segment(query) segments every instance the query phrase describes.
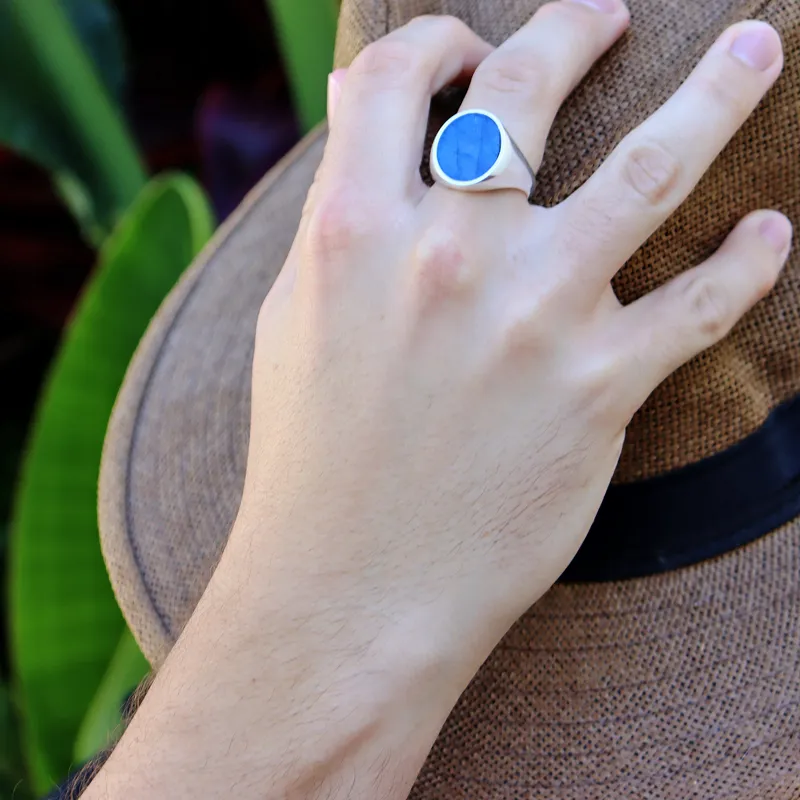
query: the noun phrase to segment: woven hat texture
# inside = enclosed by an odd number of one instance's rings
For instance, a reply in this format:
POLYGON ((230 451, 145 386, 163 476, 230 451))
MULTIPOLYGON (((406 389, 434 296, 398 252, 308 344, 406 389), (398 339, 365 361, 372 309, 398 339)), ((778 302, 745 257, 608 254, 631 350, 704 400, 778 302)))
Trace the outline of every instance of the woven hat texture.
MULTIPOLYGON (((718 798, 800 800, 800 521, 794 521, 743 548, 684 570, 625 582, 557 585, 514 627, 481 670, 449 719, 413 791, 414 800, 550 798, 554 800, 718 798)), ((141 646, 153 665, 162 663, 207 584, 236 515, 243 483, 249 424, 250 369, 257 311, 289 251, 305 197, 325 147, 325 129, 315 131, 267 177, 221 231, 159 311, 130 368, 109 429, 101 476, 100 523, 104 553, 117 597, 141 646)), ((554 205, 581 185, 623 137, 667 100, 725 26, 747 17, 767 20, 782 33, 786 55, 784 75, 679 211, 625 266, 613 284, 621 300, 628 303, 711 254, 738 219, 757 207, 777 208, 800 221, 800 3, 796 0, 629 0, 633 26, 574 93, 556 120, 539 174, 536 201, 554 205)), ((630 482, 658 475, 725 450, 759 427, 773 408, 800 392, 800 249, 796 247, 774 292, 754 309, 724 342, 682 368, 658 389, 632 422, 615 482, 630 482)), ((456 14, 496 45, 527 21, 541 0, 343 0, 336 63, 347 66, 363 46, 422 12, 456 14)), ((447 91, 433 104, 431 132, 457 107, 458 95, 447 91)))

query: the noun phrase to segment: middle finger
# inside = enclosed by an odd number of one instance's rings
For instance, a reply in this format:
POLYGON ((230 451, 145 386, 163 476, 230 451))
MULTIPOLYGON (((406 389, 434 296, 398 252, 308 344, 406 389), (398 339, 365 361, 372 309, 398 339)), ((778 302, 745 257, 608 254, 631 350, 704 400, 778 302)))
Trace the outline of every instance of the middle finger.
POLYGON ((629 13, 622 0, 556 0, 542 6, 531 20, 482 62, 476 71, 461 109, 485 109, 495 114, 502 122, 533 168, 537 170, 542 160, 546 139, 560 106, 596 61, 628 27, 629 13))

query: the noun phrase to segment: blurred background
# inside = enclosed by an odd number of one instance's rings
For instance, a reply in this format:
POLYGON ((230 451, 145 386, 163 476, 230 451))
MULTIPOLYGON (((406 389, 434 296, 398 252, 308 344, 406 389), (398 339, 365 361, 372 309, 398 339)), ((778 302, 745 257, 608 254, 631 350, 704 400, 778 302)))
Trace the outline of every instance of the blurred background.
POLYGON ((155 310, 199 250, 260 177, 325 114, 326 77, 331 68, 338 0, 0 0, 0 589, 0 800, 43 798, 71 772, 112 741, 125 701, 148 669, 117 608, 101 558, 96 519, 96 488, 102 443, 112 406, 132 353, 155 310))

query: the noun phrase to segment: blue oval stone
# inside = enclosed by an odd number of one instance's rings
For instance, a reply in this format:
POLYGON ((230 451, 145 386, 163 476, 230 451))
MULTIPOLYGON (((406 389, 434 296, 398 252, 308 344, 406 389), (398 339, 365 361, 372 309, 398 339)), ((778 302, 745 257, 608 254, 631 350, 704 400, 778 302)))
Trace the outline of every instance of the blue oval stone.
POLYGON ((495 163, 500 153, 501 145, 501 137, 499 127, 491 118, 479 113, 471 113, 460 117, 451 122, 443 132, 438 144, 437 156, 440 169, 449 178, 460 181, 471 181, 485 174, 495 163))

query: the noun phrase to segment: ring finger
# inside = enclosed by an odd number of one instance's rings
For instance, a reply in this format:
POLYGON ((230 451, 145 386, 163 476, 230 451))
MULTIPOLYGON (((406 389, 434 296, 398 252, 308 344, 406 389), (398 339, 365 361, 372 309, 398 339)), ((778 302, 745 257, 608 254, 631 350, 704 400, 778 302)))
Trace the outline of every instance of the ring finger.
POLYGON ((566 98, 598 59, 628 27, 629 17, 627 9, 621 0, 557 0, 541 7, 531 20, 481 63, 474 76, 461 109, 485 109, 494 113, 502 122, 533 168, 537 171, 542 159, 546 140, 556 114, 566 98))

